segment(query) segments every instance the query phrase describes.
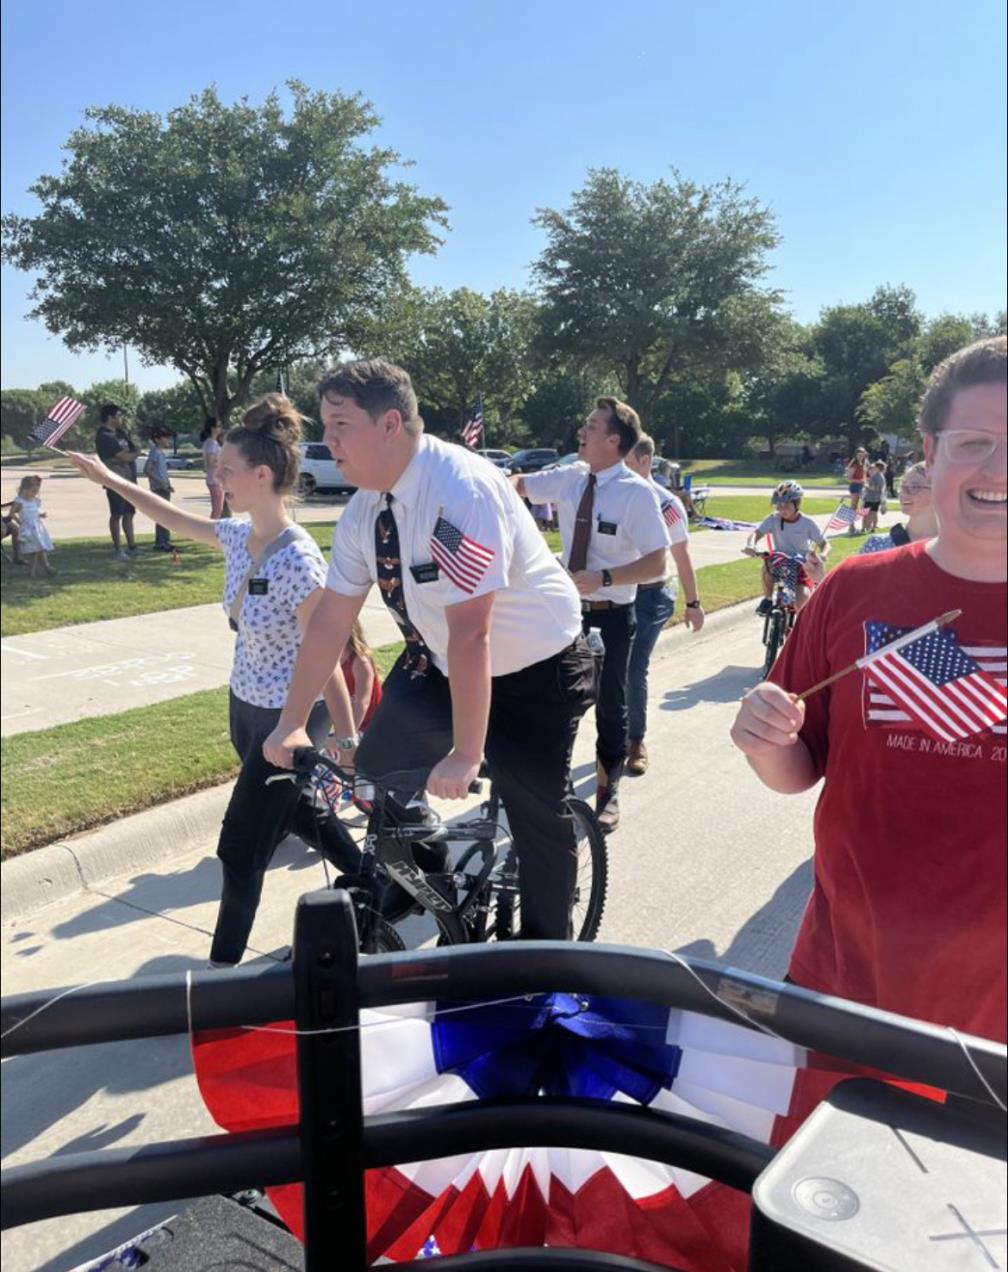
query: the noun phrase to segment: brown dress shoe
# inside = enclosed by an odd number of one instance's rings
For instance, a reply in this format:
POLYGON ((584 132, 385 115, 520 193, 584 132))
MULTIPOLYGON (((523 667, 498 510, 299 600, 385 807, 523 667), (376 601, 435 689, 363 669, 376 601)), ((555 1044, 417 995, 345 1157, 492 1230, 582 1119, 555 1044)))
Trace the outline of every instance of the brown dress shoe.
POLYGON ((643 775, 648 770, 648 753, 643 740, 636 741, 631 740, 629 744, 629 750, 626 769, 631 775, 643 775))

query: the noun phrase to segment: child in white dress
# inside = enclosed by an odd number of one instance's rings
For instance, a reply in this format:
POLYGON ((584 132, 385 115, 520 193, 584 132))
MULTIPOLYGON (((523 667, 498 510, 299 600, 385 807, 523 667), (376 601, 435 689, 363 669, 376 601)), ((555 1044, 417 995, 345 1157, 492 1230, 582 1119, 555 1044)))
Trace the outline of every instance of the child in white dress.
POLYGON ((46 513, 42 510, 40 496, 42 481, 41 476, 25 476, 20 482, 16 498, 12 506, 12 512, 16 512, 20 520, 19 536, 20 556, 29 567, 31 576, 55 575, 56 571, 48 561, 48 553, 53 550, 54 545, 44 520, 46 513))

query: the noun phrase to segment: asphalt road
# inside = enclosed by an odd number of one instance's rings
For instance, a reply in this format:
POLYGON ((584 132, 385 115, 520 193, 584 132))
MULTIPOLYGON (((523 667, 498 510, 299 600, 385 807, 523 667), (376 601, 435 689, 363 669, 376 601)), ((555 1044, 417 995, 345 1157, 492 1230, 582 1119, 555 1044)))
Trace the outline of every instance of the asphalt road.
MULTIPOLYGON (((625 783, 623 824, 611 839, 611 884, 600 940, 678 951, 773 975, 780 975, 810 887, 812 793, 787 799, 763 790, 727 739, 738 696, 755 680, 760 651, 757 621, 746 618, 730 626, 718 624, 696 637, 679 628, 663 637, 652 667, 651 772, 625 783)), ((3 993, 200 967, 206 958, 220 882, 210 834, 204 850, 166 861, 162 868, 56 904, 2 930, 3 993)), ((161 1039, 8 1060, 3 1066, 2 1153, 5 1165, 88 1148, 131 1145, 212 1131, 191 1078, 186 1039, 161 1039)), ((3 1234, 0 1250, 5 1272, 66 1269, 117 1244, 174 1209, 145 1207, 141 1211, 100 1213, 47 1222, 3 1234)), ((296 896, 324 884, 318 859, 290 840, 273 863, 252 938, 255 951, 272 952, 289 942, 296 896)), ((575 755, 576 777, 587 795, 591 785, 593 736, 586 720, 575 755)), ((415 943, 426 935, 417 925, 410 934, 415 943)))

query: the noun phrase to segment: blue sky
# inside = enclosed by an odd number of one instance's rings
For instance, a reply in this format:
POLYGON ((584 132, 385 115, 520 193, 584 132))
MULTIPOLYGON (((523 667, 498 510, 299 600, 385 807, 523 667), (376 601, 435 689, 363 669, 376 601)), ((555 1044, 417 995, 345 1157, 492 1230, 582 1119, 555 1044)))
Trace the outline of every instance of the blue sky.
MULTIPOLYGON (((731 176, 774 209, 783 238, 772 277, 798 319, 810 322, 824 305, 865 299, 879 283, 907 283, 926 313, 994 311, 1005 305, 1005 24, 1003 4, 979 0, 790 0, 506 0, 378 0, 368 9, 339 0, 177 2, 142 6, 117 0, 9 0, 3 20, 3 211, 31 212, 30 182, 60 165, 60 147, 88 105, 112 102, 164 112, 213 81, 226 101, 246 95, 256 102, 291 76, 319 89, 362 93, 383 120, 378 138, 415 162, 409 179, 450 203, 451 230, 439 254, 413 263, 415 282, 446 287, 524 287, 543 238, 528 220, 539 206, 564 207, 590 167, 611 166, 645 182, 677 169, 700 184, 731 176)), ((39 324, 26 321, 28 279, 4 267, 2 310, 3 385, 13 387, 61 377, 81 386, 121 372, 121 359, 71 354, 39 324)), ((142 368, 132 356, 131 375, 144 389, 175 381, 175 371, 142 368)))

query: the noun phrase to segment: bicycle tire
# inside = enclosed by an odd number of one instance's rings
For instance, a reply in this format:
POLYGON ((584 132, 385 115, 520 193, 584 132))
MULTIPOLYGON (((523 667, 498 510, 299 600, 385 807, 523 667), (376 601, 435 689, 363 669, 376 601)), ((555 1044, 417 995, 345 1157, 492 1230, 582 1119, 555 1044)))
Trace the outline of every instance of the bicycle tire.
POLYGON ((366 939, 362 944, 362 953, 378 954, 405 951, 406 946, 398 932, 389 922, 379 915, 372 913, 369 924, 369 931, 366 939))
POLYGON ((767 620, 768 626, 766 637, 766 652, 764 664, 762 671, 762 679, 767 679, 772 669, 783 641, 784 627, 784 615, 781 610, 775 609, 767 620))
POLYGON ((595 941, 604 912, 608 883, 608 854, 606 840, 593 809, 582 799, 568 798, 567 805, 574 819, 578 845, 578 872, 574 908, 575 941, 584 942, 595 941), (577 919, 582 891, 588 892, 579 924, 577 919), (590 869, 590 878, 584 877, 590 869))

